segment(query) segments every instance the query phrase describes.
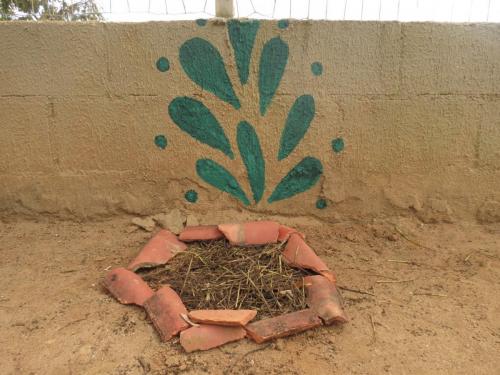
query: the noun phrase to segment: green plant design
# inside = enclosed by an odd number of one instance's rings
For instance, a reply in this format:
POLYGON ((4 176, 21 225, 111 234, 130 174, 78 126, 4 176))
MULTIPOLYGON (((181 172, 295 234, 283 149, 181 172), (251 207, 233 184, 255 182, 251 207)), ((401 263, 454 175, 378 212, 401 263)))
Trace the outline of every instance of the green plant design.
POLYGON ((210 146, 221 151, 230 158, 234 160, 234 156, 229 141, 225 134, 223 129, 215 117, 207 107, 202 103, 195 99, 187 97, 176 97, 169 105, 168 110, 170 117, 178 127, 200 142, 210 146))
POLYGON ((314 117, 315 111, 315 107, 314 98, 309 95, 303 95, 296 99, 289 112, 282 134, 280 142, 280 147, 278 155, 278 160, 281 160, 287 157, 295 148, 300 142, 305 135, 314 117))
POLYGON ((264 116, 269 106, 283 76, 288 59, 288 46, 280 37, 275 37, 265 43, 261 55, 259 67, 259 84, 260 112, 264 116))
POLYGON ((239 123, 237 130, 237 140, 239 151, 246 168, 248 177, 254 200, 257 204, 260 201, 263 195, 265 187, 265 163, 262 151, 258 137, 253 127, 247 121, 243 121, 239 123))
MULTIPOLYGON (((222 56, 215 46, 205 39, 195 37, 184 42, 180 47, 179 56, 180 65, 188 77, 201 88, 211 93, 237 110, 241 109, 241 103, 235 92, 222 56)), ((221 152, 233 161, 235 156, 229 140, 219 122, 208 107, 198 100, 187 96, 180 96, 172 100, 168 106, 168 113, 174 124, 196 140, 221 152)), ((258 75, 259 112, 265 117, 285 73, 289 54, 288 44, 279 37, 274 37, 264 43, 260 56, 258 75)), ((260 202, 264 196, 266 184, 265 161, 257 131, 248 121, 242 121, 237 124, 236 135, 237 147, 246 172, 254 203, 260 202)), ((312 95, 302 95, 297 98, 290 109, 282 131, 277 158, 278 162, 288 157, 298 146, 310 127, 315 115, 315 103, 312 95)), ((291 169, 276 186, 266 201, 271 203, 292 197, 310 189, 318 182, 323 171, 323 166, 319 160, 308 155, 291 169)), ((234 51, 234 59, 241 85, 247 84, 250 77, 250 63, 256 37, 260 24, 257 20, 248 21, 230 20, 227 24, 229 40, 234 51)), ((196 171, 199 177, 208 184, 233 196, 245 205, 250 205, 251 201, 235 177, 225 168, 214 160, 203 158, 196 161, 196 171)), ((288 21, 281 20, 277 26, 281 29, 287 29, 288 21)))
POLYGON ((206 182, 212 185, 220 190, 228 193, 235 197, 245 205, 251 204, 243 190, 232 174, 219 164, 210 159, 199 159, 196 163, 196 169, 199 176, 206 182))

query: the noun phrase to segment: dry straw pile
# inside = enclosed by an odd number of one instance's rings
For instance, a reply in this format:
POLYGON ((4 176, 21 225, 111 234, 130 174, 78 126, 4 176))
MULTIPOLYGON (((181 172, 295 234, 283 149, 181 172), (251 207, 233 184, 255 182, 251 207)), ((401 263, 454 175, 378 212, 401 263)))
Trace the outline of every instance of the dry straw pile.
POLYGON ((278 315, 306 308, 304 287, 302 279, 309 272, 289 267, 283 260, 281 254, 283 244, 273 244, 257 247, 240 247, 230 246, 226 240, 192 243, 187 251, 182 252, 177 255, 164 266, 140 272, 142 277, 152 288, 156 289, 163 285, 169 285, 178 293, 188 310, 205 309, 252 309, 257 310, 259 319, 278 315))

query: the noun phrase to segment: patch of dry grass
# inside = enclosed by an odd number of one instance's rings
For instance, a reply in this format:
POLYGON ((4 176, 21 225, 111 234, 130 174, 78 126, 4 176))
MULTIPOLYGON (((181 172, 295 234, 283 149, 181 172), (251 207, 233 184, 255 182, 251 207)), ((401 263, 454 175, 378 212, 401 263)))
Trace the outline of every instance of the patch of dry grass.
POLYGON ((302 277, 308 274, 306 271, 292 268, 285 263, 281 256, 282 244, 273 244, 257 247, 232 247, 225 240, 217 241, 192 243, 186 251, 178 254, 164 266, 140 272, 142 277, 154 290, 164 285, 170 285, 180 296, 188 310, 201 309, 253 309, 258 311, 257 318, 274 316, 306 308, 305 299, 305 293, 302 277))

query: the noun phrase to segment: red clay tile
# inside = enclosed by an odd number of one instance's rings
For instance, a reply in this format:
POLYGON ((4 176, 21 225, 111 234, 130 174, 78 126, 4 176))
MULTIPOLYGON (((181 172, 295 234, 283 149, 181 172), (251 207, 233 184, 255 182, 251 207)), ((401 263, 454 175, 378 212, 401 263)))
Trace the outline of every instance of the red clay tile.
POLYGON ((318 313, 319 317, 327 324, 331 324, 335 322, 345 323, 349 320, 342 307, 341 297, 334 283, 330 281, 323 276, 319 275, 310 276, 304 277, 304 282, 307 292, 306 302, 309 307, 318 313))
POLYGON ((224 234, 218 229, 217 225, 204 225, 200 226, 194 226, 186 227, 179 235, 179 240, 187 242, 194 241, 216 240, 224 237, 224 234))
POLYGON ((163 286, 150 298, 144 303, 144 307, 153 323, 160 335, 162 341, 166 341, 189 327, 189 325, 181 316, 181 314, 187 314, 187 311, 181 299, 174 290, 167 286, 163 286))
POLYGON ((188 315, 191 320, 197 323, 201 323, 225 326, 244 326, 256 316, 257 312, 254 310, 193 310, 195 311, 190 311, 188 315))
POLYGON ((198 350, 208 350, 225 344, 231 342, 239 340, 246 336, 246 332, 244 328, 240 327, 228 327, 213 325, 204 325, 194 326, 181 332, 180 337, 180 343, 187 352, 192 352, 198 350))
POLYGON ((134 304, 142 306, 146 300, 152 296, 154 292, 142 278, 134 273, 124 268, 117 268, 108 272, 105 277, 103 283, 105 288, 120 302, 124 304, 134 304))
POLYGON ((271 243, 276 243, 279 233, 279 223, 272 221, 258 221, 256 222, 249 222, 244 224, 245 232, 245 240, 246 244, 251 245, 261 245, 271 243))
POLYGON ((321 274, 329 279, 330 281, 335 282, 335 275, 331 272, 323 261, 316 254, 313 249, 306 244, 300 235, 294 233, 290 235, 289 239, 282 254, 286 262, 291 266, 311 270, 321 274))
POLYGON ((134 260, 129 265, 127 268, 132 271, 135 271, 140 268, 149 267, 153 267, 164 264, 170 260, 174 256, 178 253, 185 250, 188 247, 183 242, 179 241, 174 234, 167 230, 161 230, 148 242, 134 260))
POLYGON ((325 271, 320 271, 319 273, 330 281, 330 282, 335 283, 336 283, 336 275, 331 271, 327 270, 325 271))
POLYGON ((298 234, 304 239, 305 239, 305 235, 302 233, 290 227, 284 225, 281 225, 280 224, 279 229, 278 241, 281 242, 287 241, 292 233, 294 233, 298 234))
POLYGON ((305 331, 308 329, 317 327, 321 325, 321 321, 318 317, 316 312, 310 309, 306 309, 304 310, 298 311, 286 314, 276 317, 262 320, 248 324, 245 328, 249 336, 258 343, 263 343, 263 342, 305 331))
POLYGON ((244 228, 243 224, 219 224, 218 228, 230 242, 232 244, 244 244, 245 242, 245 237, 244 228))
POLYGON ((279 224, 273 221, 253 221, 255 222, 250 222, 238 224, 222 224, 217 227, 229 241, 232 245, 245 246, 263 245, 270 243, 276 243, 278 239, 279 229, 279 224))

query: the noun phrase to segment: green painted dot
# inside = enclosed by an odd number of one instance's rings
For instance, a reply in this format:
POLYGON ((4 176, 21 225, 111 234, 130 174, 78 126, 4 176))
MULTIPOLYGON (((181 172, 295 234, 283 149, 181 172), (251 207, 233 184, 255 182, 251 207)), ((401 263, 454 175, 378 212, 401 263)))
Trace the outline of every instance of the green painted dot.
POLYGON ((206 25, 207 24, 207 20, 205 19, 198 19, 195 21, 198 26, 202 27, 206 25))
POLYGON ((327 201, 325 199, 321 198, 316 201, 316 208, 321 209, 323 209, 327 207, 327 201))
POLYGON ((162 72, 165 72, 169 70, 170 66, 169 60, 165 57, 161 57, 157 60, 156 65, 157 69, 162 72))
POLYGON ((345 145, 344 144, 344 140, 341 138, 335 138, 337 139, 333 139, 331 145, 332 143, 332 148, 335 153, 339 153, 342 151, 343 151, 345 145))
POLYGON ((280 29, 284 29, 288 28, 289 24, 289 21, 287 19, 283 19, 278 21, 278 26, 280 29))
POLYGON ((198 193, 194 190, 190 190, 185 193, 185 198, 188 202, 193 203, 195 203, 198 199, 198 193))
POLYGON ((163 135, 158 135, 154 137, 154 142, 156 146, 162 149, 165 149, 167 146, 167 138, 163 135))
POLYGON ((319 62, 313 62, 315 63, 311 64, 311 70, 313 74, 317 76, 321 75, 323 71, 323 67, 321 63, 319 62))

